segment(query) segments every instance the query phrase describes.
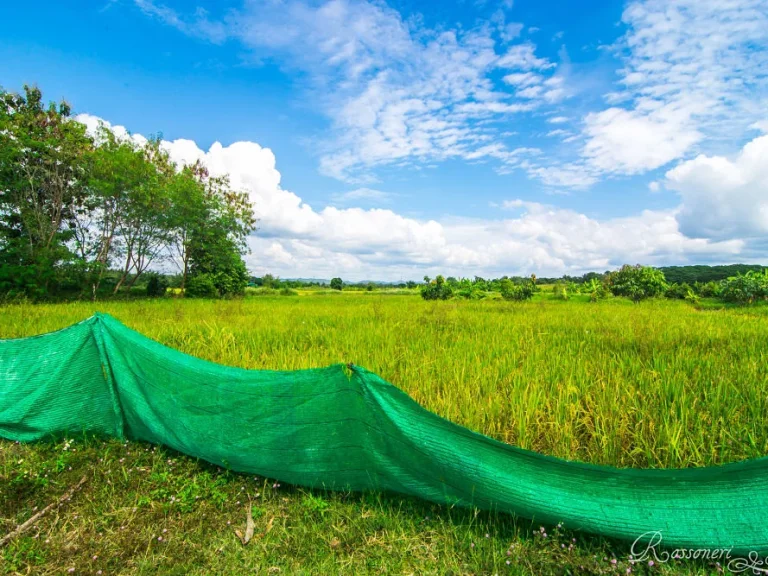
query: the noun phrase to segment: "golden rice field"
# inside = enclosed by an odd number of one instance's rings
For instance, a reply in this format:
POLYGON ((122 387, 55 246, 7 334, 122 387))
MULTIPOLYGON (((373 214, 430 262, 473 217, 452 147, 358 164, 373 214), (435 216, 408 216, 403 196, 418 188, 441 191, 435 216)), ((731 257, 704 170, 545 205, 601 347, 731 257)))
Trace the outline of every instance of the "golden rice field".
POLYGON ((450 420, 509 443, 564 458, 618 466, 657 467, 704 466, 768 454, 768 317, 759 310, 698 310, 687 303, 663 300, 633 304, 620 298, 597 303, 540 300, 532 302, 478 301, 423 302, 419 297, 369 294, 309 295, 294 297, 266 297, 216 302, 170 299, 129 302, 19 305, 0 307, 0 338, 15 338, 62 328, 100 310, 111 314, 132 328, 171 347, 219 363, 253 369, 295 369, 348 361, 367 367, 403 389, 425 407, 450 420))

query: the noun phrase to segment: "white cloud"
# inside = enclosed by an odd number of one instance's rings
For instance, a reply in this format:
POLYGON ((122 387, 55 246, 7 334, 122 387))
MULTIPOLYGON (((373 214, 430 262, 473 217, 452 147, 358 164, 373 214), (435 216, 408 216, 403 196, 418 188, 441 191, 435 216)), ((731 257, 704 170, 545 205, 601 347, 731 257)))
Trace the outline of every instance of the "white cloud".
POLYGON ((732 141, 742 139, 745 128, 757 119, 763 119, 768 88, 768 11, 765 0, 636 0, 629 3, 621 19, 629 29, 618 44, 625 66, 619 70, 621 89, 608 95, 608 102, 625 105, 586 115, 584 133, 588 139, 583 149, 583 155, 587 162, 603 173, 634 174, 654 169, 686 156, 698 145, 704 145, 711 140, 732 141))
POLYGON ((756 138, 744 146, 741 152, 733 159, 717 156, 700 155, 693 159, 682 163, 666 173, 666 187, 679 192, 682 199, 682 207, 677 217, 682 231, 688 236, 720 239, 765 237, 768 233, 768 135, 756 138))
POLYGON ((505 25, 502 28, 500 35, 503 41, 509 42, 519 37, 524 27, 523 23, 513 22, 505 25))
POLYGON ((535 69, 540 70, 554 67, 555 65, 544 58, 540 58, 535 55, 536 47, 532 42, 526 42, 510 47, 505 54, 500 57, 496 63, 498 67, 510 69, 527 70, 535 69))
POLYGON ((358 188, 342 193, 334 194, 332 197, 333 200, 340 203, 346 203, 356 201, 362 201, 380 203, 385 203, 390 201, 392 197, 392 194, 378 190, 367 188, 358 188))
MULTIPOLYGON (((178 163, 202 160, 213 175, 228 174, 233 187, 249 192, 259 219, 259 231, 248 240, 253 252, 246 258, 250 271, 259 274, 269 272, 285 277, 330 277, 338 275, 350 279, 417 279, 426 274, 444 273, 469 276, 476 274, 487 276, 521 273, 558 274, 608 269, 629 261, 656 264, 683 261, 687 258, 728 260, 740 252, 745 243, 739 239, 716 241, 689 238, 681 233, 676 211, 645 212, 633 217, 598 220, 571 210, 521 200, 504 202, 504 209, 522 212, 511 216, 505 212, 490 220, 447 216, 438 221, 410 218, 388 209, 337 208, 330 205, 318 210, 304 202, 299 196, 283 188, 273 152, 253 142, 238 142, 225 146, 216 142, 206 152, 189 140, 180 139, 161 143, 178 163)), ((566 165, 541 178, 590 178, 566 165)), ((746 148, 737 165, 755 167, 753 148, 746 148)), ((534 155, 536 150, 524 149, 510 152, 497 147, 486 154, 534 155)), ((83 115, 76 117, 93 131, 99 118, 83 115)), ((352 198, 376 196, 376 190, 352 190, 352 198)), ((679 182, 686 182, 685 171, 681 166, 679 182)), ((115 131, 128 137, 124 128, 116 127, 115 131)), ((141 142, 141 135, 129 136, 141 142)))
POLYGON ((563 136, 570 134, 568 131, 561 129, 550 130, 546 135, 546 136, 550 137, 563 136))
MULTIPOLYGON (((491 141, 503 145, 500 126, 492 124, 506 117, 523 113, 561 100, 567 95, 555 63, 536 54, 536 47, 531 41, 510 42, 523 31, 520 23, 507 23, 504 11, 497 11, 491 22, 481 23, 476 28, 425 27, 418 18, 405 22, 399 13, 383 3, 364 0, 288 0, 272 5, 249 1, 215 21, 206 12, 183 15, 152 0, 134 0, 144 12, 187 34, 217 42, 233 39, 254 53, 272 55, 304 71, 311 99, 330 119, 332 125, 326 140, 318 144, 322 174, 358 185, 375 183, 374 168, 385 165, 416 166, 443 160, 472 158, 491 141), (523 72, 536 70, 538 89, 520 93, 496 80, 499 70, 523 72)), ((505 118, 503 126, 506 131, 513 119, 505 118)))
POLYGON ((648 184, 649 191, 653 193, 656 193, 660 191, 661 187, 659 182, 657 181, 653 181, 648 184))
POLYGON ((660 167, 681 156, 694 144, 701 140, 702 134, 688 127, 687 120, 672 117, 660 118, 618 108, 611 108, 602 112, 587 114, 585 133, 588 139, 583 149, 583 154, 591 165, 604 172, 616 172, 626 174, 638 174, 660 167))

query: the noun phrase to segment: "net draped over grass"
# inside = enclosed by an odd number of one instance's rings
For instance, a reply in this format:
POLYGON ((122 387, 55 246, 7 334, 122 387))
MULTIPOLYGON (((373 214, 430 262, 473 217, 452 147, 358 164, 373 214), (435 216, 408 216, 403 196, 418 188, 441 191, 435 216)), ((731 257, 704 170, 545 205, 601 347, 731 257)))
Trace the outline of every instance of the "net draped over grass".
POLYGON ((210 364, 162 347, 103 315, 66 330, 30 339, 2 342, 1 355, 4 391, 0 434, 12 439, 33 440, 47 433, 86 427, 90 431, 163 443, 176 449, 237 470, 254 472, 313 487, 392 490, 436 501, 498 509, 611 536, 633 539, 648 530, 662 530, 668 545, 732 548, 743 552, 765 548, 765 538, 755 528, 768 501, 765 476, 766 460, 702 470, 641 471, 611 469, 560 461, 507 446, 442 420, 419 407, 400 391, 364 369, 354 368, 350 379, 340 366, 297 372, 249 372, 210 364))

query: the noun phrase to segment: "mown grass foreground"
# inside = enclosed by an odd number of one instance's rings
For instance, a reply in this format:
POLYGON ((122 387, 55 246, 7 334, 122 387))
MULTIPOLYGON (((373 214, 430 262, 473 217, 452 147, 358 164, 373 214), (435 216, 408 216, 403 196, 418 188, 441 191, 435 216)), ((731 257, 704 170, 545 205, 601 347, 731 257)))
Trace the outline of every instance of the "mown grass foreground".
MULTIPOLYGON (((256 298, 224 302, 165 300, 100 304, 22 305, 1 307, 0 338, 20 337, 61 328, 101 310, 164 344, 219 363, 250 368, 296 369, 346 361, 364 365, 405 390, 424 406, 442 416, 506 442, 561 457, 617 466, 674 467, 711 465, 768 454, 768 425, 764 420, 768 318, 760 309, 703 311, 681 302, 660 301, 636 304, 617 299, 597 303, 538 301, 517 304, 500 301, 426 303, 415 297, 360 294, 256 298)), ((0 537, 50 503, 85 475, 88 482, 71 500, 0 551, 0 568, 10 573, 181 573, 476 573, 570 573, 715 572, 718 566, 706 564, 629 564, 627 546, 493 514, 446 508, 389 495, 333 494, 275 485, 276 481, 233 474, 154 446, 70 437, 29 445, 0 442, 0 537), (252 504, 256 537, 244 548, 233 531, 245 529, 245 507, 252 504)))

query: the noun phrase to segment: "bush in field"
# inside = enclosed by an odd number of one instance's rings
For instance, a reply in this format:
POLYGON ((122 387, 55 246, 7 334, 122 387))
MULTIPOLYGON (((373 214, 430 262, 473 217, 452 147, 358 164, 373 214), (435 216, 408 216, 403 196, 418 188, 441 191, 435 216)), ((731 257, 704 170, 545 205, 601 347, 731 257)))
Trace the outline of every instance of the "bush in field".
POLYGON ((720 284, 714 281, 710 281, 705 283, 694 283, 694 290, 699 296, 707 298, 708 297, 716 297, 720 295, 720 284))
POLYGON ((343 282, 341 278, 337 277, 334 278, 330 280, 330 288, 332 289, 341 291, 343 288, 343 282))
POLYGON ((689 284, 685 283, 680 284, 676 283, 670 284, 667 288, 665 292, 665 297, 671 299, 678 299, 683 300, 691 294, 694 294, 693 288, 689 284))
POLYGON ((298 296, 299 294, 298 292, 288 287, 284 287, 279 290, 279 295, 284 296, 298 296))
POLYGON ((455 293, 456 297, 469 300, 478 300, 486 298, 487 292, 474 285, 470 287, 463 287, 455 293))
POLYGON ((567 301, 569 298, 569 294, 568 287, 564 284, 558 281, 553 287, 553 297, 558 300, 562 300, 567 301))
POLYGON ((584 282, 580 287, 579 292, 590 296, 590 301, 593 302, 606 298, 608 294, 608 292, 602 282, 595 277, 593 277, 584 282))
POLYGON ((723 300, 743 304, 750 304, 756 301, 768 299, 768 270, 761 272, 750 271, 743 275, 739 274, 721 281, 720 286, 720 296, 723 300))
POLYGON ((527 281, 520 284, 514 284, 509 278, 504 278, 500 283, 500 289, 502 297, 506 300, 510 300, 521 301, 531 299, 536 289, 534 282, 527 281))
POLYGON ((146 295, 149 297, 160 297, 164 296, 167 290, 169 283, 167 278, 156 273, 150 273, 146 289, 146 295))
POLYGON ((429 277, 424 277, 425 284, 422 286, 420 292, 423 299, 428 300, 448 300, 453 294, 451 287, 446 282, 442 275, 438 275, 434 280, 430 280, 429 277))
POLYGON ((612 272, 607 276, 606 281, 608 288, 614 295, 627 297, 636 302, 644 299, 663 295, 667 289, 667 284, 663 272, 652 267, 624 265, 620 270, 612 272))
POLYGON ((193 276, 188 280, 185 290, 185 296, 201 298, 215 298, 219 297, 219 293, 214 282, 213 275, 204 273, 193 276))

